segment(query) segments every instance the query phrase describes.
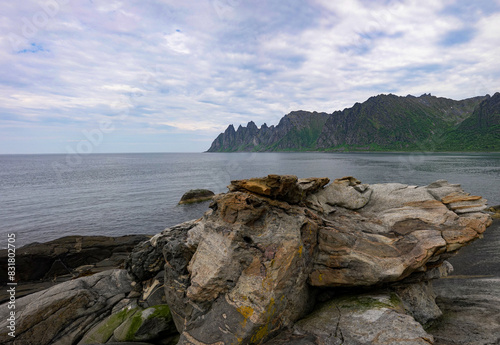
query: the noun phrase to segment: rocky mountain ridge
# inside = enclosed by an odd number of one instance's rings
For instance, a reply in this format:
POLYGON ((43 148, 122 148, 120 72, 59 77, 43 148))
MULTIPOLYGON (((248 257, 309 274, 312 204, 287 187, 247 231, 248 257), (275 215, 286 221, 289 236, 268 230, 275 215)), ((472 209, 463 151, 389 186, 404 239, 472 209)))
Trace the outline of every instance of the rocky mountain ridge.
POLYGON ((284 116, 276 126, 268 126, 264 123, 259 129, 252 120, 246 127, 240 125, 237 130, 231 125, 213 141, 207 152, 272 151, 340 151, 349 150, 382 151, 445 150, 449 151, 470 150, 500 150, 499 126, 500 108, 498 100, 500 92, 492 96, 475 97, 457 101, 425 94, 419 97, 409 95, 405 97, 389 94, 372 97, 362 103, 357 103, 352 107, 329 114, 303 111, 294 111, 284 116))

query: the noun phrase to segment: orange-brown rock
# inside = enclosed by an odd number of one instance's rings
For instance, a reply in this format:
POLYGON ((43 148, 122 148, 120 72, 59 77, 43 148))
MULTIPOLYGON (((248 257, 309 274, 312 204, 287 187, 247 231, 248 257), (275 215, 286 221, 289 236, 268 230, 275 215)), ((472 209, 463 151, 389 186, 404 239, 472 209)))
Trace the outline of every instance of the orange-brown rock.
POLYGON ((462 196, 452 194, 447 196, 442 199, 442 203, 447 204, 463 201, 473 201, 482 199, 482 197, 480 196, 472 196, 468 195, 462 196))
POLYGON ((450 209, 459 214, 475 212, 482 211, 486 209, 487 200, 482 198, 481 196, 472 196, 468 193, 462 191, 458 191, 447 195, 441 199, 442 203, 447 205, 450 209))
POLYGON ((227 189, 232 192, 236 191, 249 192, 259 195, 288 202, 292 204, 296 204, 302 201, 308 194, 313 193, 320 189, 330 182, 329 178, 313 178, 299 179, 293 175, 268 175, 267 177, 257 178, 253 178, 245 180, 233 180, 227 189))

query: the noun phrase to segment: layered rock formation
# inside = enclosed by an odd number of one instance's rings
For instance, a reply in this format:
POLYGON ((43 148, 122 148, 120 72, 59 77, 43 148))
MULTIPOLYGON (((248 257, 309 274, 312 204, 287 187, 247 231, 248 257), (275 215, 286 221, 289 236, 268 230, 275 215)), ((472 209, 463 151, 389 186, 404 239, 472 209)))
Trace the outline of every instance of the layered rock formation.
MULTIPOLYGON (((57 284, 77 277, 89 275, 116 268, 123 267, 125 261, 136 245, 148 239, 146 235, 130 235, 118 237, 96 236, 69 236, 44 243, 33 243, 16 250, 16 281, 20 283, 15 293, 18 298, 31 293, 37 292, 57 284)), ((9 297, 7 290, 8 253, 6 249, 0 251, 0 302, 6 301, 9 297)))
MULTIPOLYGON (((426 187, 409 186, 400 184, 365 185, 351 177, 339 179, 325 187, 329 180, 324 178, 298 179, 294 176, 269 175, 268 177, 231 182, 229 193, 217 195, 203 219, 163 231, 140 250, 155 263, 165 259, 165 296, 184 344, 243 343, 262 343, 308 314, 315 304, 318 288, 378 286, 405 281, 423 281, 440 276, 445 270, 441 264, 461 247, 481 236, 491 221, 488 215, 477 211, 484 208, 485 200, 465 194, 459 186, 441 180, 426 187), (467 203, 460 214, 453 211, 454 202, 442 203, 453 197, 467 203)), ((129 268, 133 276, 152 279, 161 269, 157 263, 148 267, 129 261, 129 268)), ((387 320, 404 319, 412 314, 389 303, 377 313, 387 314, 387 320)), ((409 337, 417 344, 430 342, 431 336, 415 336, 426 333, 422 329, 409 337)), ((308 336, 320 341, 322 335, 310 331, 308 336)), ((403 305, 402 296, 398 296, 393 303, 403 305)))
POLYGON ((114 270, 105 272, 60 284, 49 289, 26 296, 17 300, 14 310, 2 306, 0 326, 0 343, 5 344, 40 344, 62 345, 75 344, 97 322, 110 313, 115 306, 132 290, 132 283, 127 277, 126 270, 114 270), (14 329, 6 328, 11 324, 8 319, 10 311, 14 311, 15 315, 14 329), (6 333, 14 331, 15 337, 11 337, 6 333))
MULTIPOLYGON (((157 344, 176 342, 174 328, 180 333, 178 344, 386 344, 401 345, 434 344, 434 338, 423 328, 441 315, 430 281, 447 275, 453 269, 446 260, 460 248, 480 237, 491 222, 489 215, 481 212, 487 202, 480 197, 467 194, 458 186, 441 180, 424 187, 410 186, 396 183, 367 185, 350 176, 332 181, 327 178, 300 179, 287 175, 270 175, 266 177, 231 182, 228 193, 216 195, 203 218, 169 228, 137 246, 125 264, 130 278, 124 277, 116 300, 105 296, 107 302, 98 308, 87 296, 78 314, 44 339, 60 344, 64 340, 68 344, 109 343, 115 341, 145 341, 157 344), (86 320, 84 303, 101 317, 76 328, 73 320, 86 320)), ((39 315, 56 315, 59 298, 33 305, 17 341, 23 341, 23 334, 33 335, 39 315)), ((86 277, 69 283, 59 291, 73 291, 82 284, 92 291, 98 284, 77 283, 86 277)))

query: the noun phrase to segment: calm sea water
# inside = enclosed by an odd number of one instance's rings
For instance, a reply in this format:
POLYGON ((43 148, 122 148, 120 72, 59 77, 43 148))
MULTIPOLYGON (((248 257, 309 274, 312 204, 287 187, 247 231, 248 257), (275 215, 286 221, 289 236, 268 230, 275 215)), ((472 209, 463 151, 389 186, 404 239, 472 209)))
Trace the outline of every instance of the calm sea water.
POLYGON ((352 175, 366 183, 402 182, 407 184, 426 185, 438 179, 446 179, 453 183, 460 183, 466 191, 486 197, 491 205, 500 204, 500 154, 389 154, 360 153, 354 154, 302 153, 155 153, 151 154, 98 154, 81 157, 64 155, 0 155, 0 247, 5 248, 7 233, 16 232, 18 245, 52 240, 67 235, 97 235, 116 236, 128 234, 154 234, 169 226, 201 216, 208 206, 208 202, 195 205, 178 206, 177 203, 185 191, 195 188, 207 188, 217 193, 225 192, 230 180, 264 176, 268 174, 292 174, 301 177, 328 177, 332 179, 352 175))

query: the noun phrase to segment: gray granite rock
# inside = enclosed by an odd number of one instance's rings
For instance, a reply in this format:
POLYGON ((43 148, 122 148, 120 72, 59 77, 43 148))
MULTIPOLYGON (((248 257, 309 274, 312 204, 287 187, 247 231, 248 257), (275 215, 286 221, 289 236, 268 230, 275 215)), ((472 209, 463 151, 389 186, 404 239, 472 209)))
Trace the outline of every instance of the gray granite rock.
POLYGON ((413 318, 405 313, 401 302, 396 295, 387 293, 374 293, 336 298, 326 303, 302 320, 296 323, 291 331, 285 332, 265 344, 274 345, 282 344, 297 345, 301 344, 308 345, 319 344, 340 345, 344 344, 359 345, 428 345, 433 343, 433 337, 426 332, 413 318))
POLYGON ((16 315, 17 321, 15 338, 11 338, 2 331, 7 329, 7 319, 9 311, 3 304, 0 309, 0 326, 2 330, 0 334, 0 340, 1 344, 65 345, 72 344, 97 323, 110 314, 113 306, 125 297, 132 289, 132 283, 125 270, 114 270, 100 273, 87 277, 80 278, 60 284, 46 290, 16 300, 16 315))

